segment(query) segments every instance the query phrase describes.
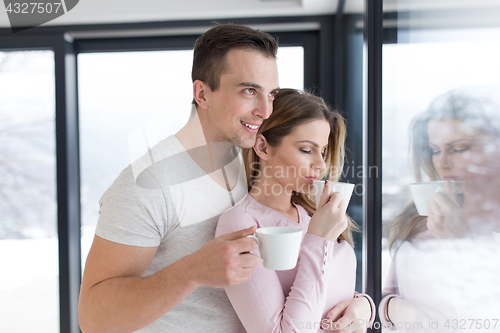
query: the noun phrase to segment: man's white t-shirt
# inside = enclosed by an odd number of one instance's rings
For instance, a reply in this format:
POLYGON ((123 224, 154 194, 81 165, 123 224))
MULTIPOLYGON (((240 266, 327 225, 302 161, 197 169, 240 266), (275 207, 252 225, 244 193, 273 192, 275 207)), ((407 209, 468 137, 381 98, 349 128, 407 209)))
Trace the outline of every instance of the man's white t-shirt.
MULTIPOLYGON (((215 230, 220 214, 232 206, 247 194, 245 171, 239 148, 233 147, 234 158, 223 167, 215 171, 223 173, 225 178, 228 170, 237 171, 236 185, 230 192, 218 184, 197 165, 175 136, 169 136, 154 147, 145 155, 124 169, 100 200, 100 210, 96 234, 105 239, 125 245, 148 247, 158 247, 158 251, 143 276, 152 275, 180 259, 198 250, 207 242, 214 238, 215 230)), ((223 288, 214 288, 203 286, 196 290, 177 306, 159 319, 137 332, 245 332, 243 327, 228 299, 223 288)))

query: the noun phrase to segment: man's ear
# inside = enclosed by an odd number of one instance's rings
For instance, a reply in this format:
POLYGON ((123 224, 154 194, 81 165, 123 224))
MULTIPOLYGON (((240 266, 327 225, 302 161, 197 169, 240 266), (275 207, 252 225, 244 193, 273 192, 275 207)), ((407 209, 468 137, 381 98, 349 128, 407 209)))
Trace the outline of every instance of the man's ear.
POLYGON ((261 134, 257 134, 256 142, 255 143, 253 147, 254 151, 258 155, 260 159, 264 160, 268 160, 269 156, 269 145, 265 137, 261 134))
POLYGON ((193 83, 193 95, 194 99, 199 106, 204 109, 208 109, 207 96, 208 87, 205 83, 200 80, 195 80, 193 83))

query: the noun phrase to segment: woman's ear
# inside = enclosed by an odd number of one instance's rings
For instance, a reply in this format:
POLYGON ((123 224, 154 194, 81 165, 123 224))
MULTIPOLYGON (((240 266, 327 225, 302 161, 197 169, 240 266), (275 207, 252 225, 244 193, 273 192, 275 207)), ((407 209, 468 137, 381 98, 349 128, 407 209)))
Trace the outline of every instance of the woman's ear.
POLYGON ((265 137, 261 134, 257 134, 257 136, 255 144, 253 147, 254 150, 261 160, 268 160, 269 156, 269 145, 265 137))
POLYGON ((199 106, 204 109, 208 109, 207 96, 207 91, 208 87, 204 82, 199 80, 195 80, 193 83, 193 95, 194 99, 199 106))

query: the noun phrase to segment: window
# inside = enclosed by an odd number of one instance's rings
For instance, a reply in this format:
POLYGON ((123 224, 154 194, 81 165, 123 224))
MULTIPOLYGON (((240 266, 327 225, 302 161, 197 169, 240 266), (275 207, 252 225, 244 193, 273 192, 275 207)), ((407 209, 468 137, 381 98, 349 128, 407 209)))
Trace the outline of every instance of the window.
MULTIPOLYGON (((498 292, 494 254, 493 233, 499 226, 493 215, 497 208, 495 177, 498 161, 491 159, 499 153, 496 131, 500 128, 495 122, 498 114, 492 110, 499 105, 500 77, 500 29, 496 27, 479 27, 482 15, 487 19, 487 11, 469 11, 467 21, 461 21, 460 14, 446 23, 451 26, 435 27, 435 19, 444 20, 454 8, 447 13, 438 11, 425 14, 410 11, 401 13, 397 31, 398 43, 383 45, 383 132, 382 161, 383 165, 382 202, 383 237, 382 242, 382 271, 383 295, 396 293, 404 296, 406 304, 395 303, 392 320, 408 330, 410 326, 418 331, 430 327, 442 330, 454 328, 453 321, 475 318, 479 321, 486 320, 489 313, 483 305, 483 301, 498 309, 499 303, 489 294, 498 292), (410 191, 410 183, 449 180, 450 190, 442 196, 435 191, 447 191, 433 189, 434 211, 441 216, 435 227, 417 203, 416 210, 414 203, 421 195, 410 191), (476 184, 484 184, 479 191, 476 184)), ((427 196, 423 203, 428 203, 431 199, 427 196)))
POLYGON ((59 328, 59 284, 57 222, 56 214, 57 208, 56 200, 55 107, 54 53, 50 51, 21 51, 17 52, 0 52, 0 266, 2 270, 0 277, 0 332, 57 332, 59 328))

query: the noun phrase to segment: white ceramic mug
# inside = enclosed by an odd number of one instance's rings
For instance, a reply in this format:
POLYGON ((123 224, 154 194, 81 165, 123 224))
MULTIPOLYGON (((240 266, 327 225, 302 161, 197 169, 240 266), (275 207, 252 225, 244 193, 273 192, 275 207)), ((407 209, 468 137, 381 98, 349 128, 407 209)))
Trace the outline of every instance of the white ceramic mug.
POLYGON ((255 235, 257 236, 251 235, 246 236, 256 240, 258 244, 262 262, 265 268, 276 270, 286 270, 293 269, 296 265, 302 241, 303 229, 299 227, 264 227, 256 230, 255 235))
MULTIPOLYGON (((347 207, 351 198, 355 185, 356 184, 349 183, 337 182, 333 182, 329 181, 330 185, 330 196, 334 192, 339 192, 342 196, 342 197, 346 204, 347 207)), ((313 181, 314 188, 314 192, 316 204, 316 208, 318 208, 322 192, 324 187, 325 181, 321 180, 313 181)))

